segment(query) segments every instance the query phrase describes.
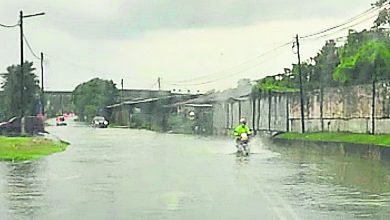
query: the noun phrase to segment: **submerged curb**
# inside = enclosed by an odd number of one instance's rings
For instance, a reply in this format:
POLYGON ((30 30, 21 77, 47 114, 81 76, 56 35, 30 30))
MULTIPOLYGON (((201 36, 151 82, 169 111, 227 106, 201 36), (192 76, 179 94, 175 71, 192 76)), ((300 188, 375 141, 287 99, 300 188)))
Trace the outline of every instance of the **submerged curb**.
POLYGON ((325 141, 309 140, 293 139, 289 139, 274 137, 269 138, 272 143, 280 146, 293 147, 298 147, 317 148, 325 150, 336 150, 345 155, 353 154, 358 155, 363 158, 365 158, 382 161, 390 162, 390 147, 379 145, 371 144, 351 143, 347 142, 325 141))

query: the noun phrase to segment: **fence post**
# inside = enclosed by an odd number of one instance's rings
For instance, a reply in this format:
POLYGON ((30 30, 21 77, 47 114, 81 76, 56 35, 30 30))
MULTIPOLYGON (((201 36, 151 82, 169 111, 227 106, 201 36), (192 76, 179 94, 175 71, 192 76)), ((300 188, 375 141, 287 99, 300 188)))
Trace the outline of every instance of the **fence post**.
POLYGON ((271 105, 272 103, 271 90, 269 90, 268 95, 268 108, 269 106, 268 113, 268 130, 271 131, 271 118, 272 120, 271 113, 272 107, 271 105))
POLYGON ((241 102, 239 99, 238 103, 239 109, 238 108, 239 114, 239 118, 238 116, 239 120, 242 118, 242 109, 241 102))
POLYGON ((376 83, 375 74, 373 73, 371 74, 372 80, 372 114, 371 118, 372 124, 372 133, 374 136, 375 132, 375 117, 376 113, 375 115, 376 107, 376 83))
POLYGON ((252 126, 254 133, 254 135, 257 135, 256 122, 256 99, 253 95, 252 97, 252 126))
POLYGON ((289 96, 287 92, 286 95, 286 131, 289 132, 290 132, 289 117, 290 114, 289 109, 289 96))
POLYGON ((260 131, 260 127, 261 113, 261 94, 260 97, 258 99, 258 104, 257 102, 258 108, 258 112, 257 123, 257 127, 260 131))
POLYGON ((231 121, 231 127, 235 126, 234 125, 234 115, 233 106, 233 102, 230 103, 230 109, 231 119, 230 123, 231 121))
POLYGON ((321 132, 324 132, 324 126, 323 111, 323 105, 324 89, 322 84, 321 82, 320 89, 320 118, 321 128, 321 132))
POLYGON ((230 106, 228 102, 223 103, 225 104, 226 108, 226 113, 227 115, 226 120, 227 118, 226 123, 226 128, 227 130, 230 129, 230 120, 229 122, 230 116, 230 106))

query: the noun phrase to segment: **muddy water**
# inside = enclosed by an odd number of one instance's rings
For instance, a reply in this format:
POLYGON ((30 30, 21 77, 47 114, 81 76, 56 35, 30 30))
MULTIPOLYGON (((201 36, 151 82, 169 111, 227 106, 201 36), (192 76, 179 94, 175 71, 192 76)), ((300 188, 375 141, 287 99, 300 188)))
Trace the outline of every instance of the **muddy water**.
POLYGON ((21 163, 0 162, 0 219, 175 219, 357 219, 389 219, 389 196, 390 168, 388 164, 352 156, 347 156, 312 148, 284 146, 276 146, 264 143, 259 140, 252 142, 252 154, 249 158, 236 157, 231 140, 222 138, 202 138, 180 135, 158 134, 146 131, 115 129, 95 129, 79 124, 71 124, 66 127, 51 127, 50 132, 72 143, 66 152, 53 155, 37 161, 21 163))

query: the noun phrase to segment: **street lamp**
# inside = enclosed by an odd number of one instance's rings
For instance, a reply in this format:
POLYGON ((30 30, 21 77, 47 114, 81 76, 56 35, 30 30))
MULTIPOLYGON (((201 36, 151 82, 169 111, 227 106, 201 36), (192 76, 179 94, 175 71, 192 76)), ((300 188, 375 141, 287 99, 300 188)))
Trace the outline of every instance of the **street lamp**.
POLYGON ((21 77, 20 75, 21 91, 21 105, 20 107, 21 111, 20 113, 22 119, 24 116, 24 70, 23 66, 24 62, 24 47, 23 36, 24 38, 23 29, 23 18, 27 18, 32 17, 45 15, 45 13, 40 13, 29 15, 23 15, 23 11, 21 9, 19 17, 20 35, 20 49, 21 51, 20 56, 21 54, 20 61, 20 65, 21 71, 20 69, 21 77))

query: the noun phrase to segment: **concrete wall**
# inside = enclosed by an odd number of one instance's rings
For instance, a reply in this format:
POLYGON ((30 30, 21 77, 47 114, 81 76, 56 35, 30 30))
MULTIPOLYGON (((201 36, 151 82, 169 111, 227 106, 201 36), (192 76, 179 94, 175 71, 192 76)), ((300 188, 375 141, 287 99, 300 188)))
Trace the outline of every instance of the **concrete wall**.
POLYGON ((239 124, 239 120, 241 117, 245 117, 249 126, 255 130, 268 130, 271 123, 271 130, 276 131, 284 131, 288 128, 287 123, 287 117, 289 113, 287 113, 287 97, 282 95, 272 95, 270 99, 268 95, 257 98, 248 98, 238 101, 229 101, 213 104, 213 115, 214 133, 219 134, 223 134, 232 129, 239 124), (271 114, 268 113, 271 106, 271 114), (272 121, 269 123, 269 119, 272 121))
MULTIPOLYGON (((323 95, 323 111, 324 131, 336 132, 336 131, 360 133, 370 133, 372 130, 372 85, 362 85, 334 88, 325 88, 323 95)), ((375 133, 382 134, 390 134, 390 84, 382 82, 376 85, 375 119, 376 123, 375 129, 375 133)), ((320 90, 307 93, 305 101, 305 119, 306 130, 310 132, 317 132, 322 130, 321 126, 320 107, 320 90)), ((301 132, 300 111, 300 103, 298 93, 292 97, 290 112, 290 118, 292 131, 297 132, 301 132)))
MULTIPOLYGON (((225 100, 225 101, 218 100, 213 103, 212 114, 213 129, 214 134, 228 134, 239 122, 240 117, 245 117, 248 121, 248 125, 255 130, 260 131, 286 131, 301 132, 300 107, 300 98, 299 93, 273 93, 269 94, 263 94, 257 97, 250 97, 225 100)), ((368 133, 372 131, 371 109, 372 99, 371 85, 364 85, 335 88, 325 88, 323 96, 323 125, 324 131, 334 132, 338 131, 360 133, 368 133)), ((376 133, 383 133, 390 134, 390 83, 383 83, 377 83, 376 104, 376 133)), ((322 130, 320 109, 320 91, 305 92, 305 121, 306 131, 311 132, 317 132, 322 130)), ((125 112, 119 113, 114 113, 115 121, 121 121, 125 126, 128 122, 129 112, 125 110, 125 112)))
POLYGON ((226 132, 230 126, 230 121, 228 117, 230 115, 228 114, 229 108, 229 104, 227 103, 217 103, 213 105, 213 133, 217 135, 221 135, 226 134, 226 132))
MULTIPOLYGON (((241 112, 241 117, 246 117, 250 126, 259 131, 286 131, 301 132, 300 107, 300 98, 299 93, 273 93, 269 94, 262 94, 261 96, 254 98, 249 97, 244 100, 236 101, 223 102, 213 105, 214 115, 214 130, 217 134, 226 133, 227 128, 231 130, 238 123, 241 112)), ((372 129, 371 111, 372 107, 372 84, 334 88, 325 88, 323 95, 323 131, 338 132, 370 133, 372 129)), ((377 84, 376 94, 375 125, 375 133, 382 134, 390 134, 390 83, 384 83, 382 82, 377 84)), ((305 92, 305 123, 306 131, 311 132, 317 132, 322 131, 320 107, 321 100, 320 91, 305 92)))

